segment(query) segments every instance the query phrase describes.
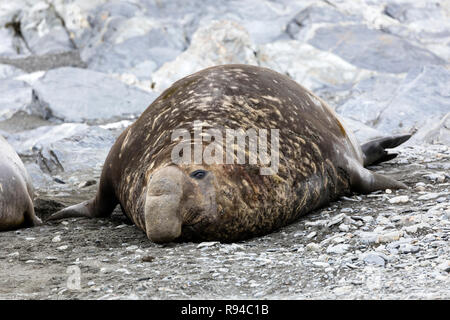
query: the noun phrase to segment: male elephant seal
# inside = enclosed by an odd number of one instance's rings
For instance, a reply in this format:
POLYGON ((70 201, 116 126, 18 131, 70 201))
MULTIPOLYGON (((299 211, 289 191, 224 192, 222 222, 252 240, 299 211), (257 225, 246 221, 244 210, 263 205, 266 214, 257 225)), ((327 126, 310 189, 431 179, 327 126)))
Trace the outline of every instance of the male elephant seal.
POLYGON ((19 228, 33 226, 41 224, 41 220, 35 215, 33 204, 33 190, 31 180, 21 160, 15 151, 0 134, 0 231, 10 230, 19 228))
MULTIPOLYGON (((94 199, 67 208, 54 214, 51 219, 81 216, 102 217, 109 216, 118 203, 124 212, 152 241, 159 243, 182 240, 216 240, 228 242, 265 234, 290 223, 305 214, 351 192, 369 193, 375 190, 405 188, 404 184, 365 169, 365 165, 391 159, 394 155, 387 154, 384 148, 397 146, 408 139, 409 135, 376 140, 359 147, 352 133, 345 129, 333 111, 319 98, 286 76, 265 68, 246 65, 225 65, 208 68, 179 80, 161 94, 144 112, 136 122, 126 129, 116 141, 105 161, 97 194, 94 199), (227 129, 278 129, 279 165, 271 174, 261 174, 262 163, 222 163, 201 162, 195 161, 181 162, 173 161, 173 149, 179 147, 180 140, 173 140, 173 133, 183 128, 188 132, 188 137, 194 137, 186 146, 191 147, 201 137, 213 144, 210 132, 214 132, 214 146, 221 145, 219 134, 225 135, 227 129), (195 138, 195 121, 203 127, 217 131, 202 132, 195 138)), ((202 150, 206 152, 210 145, 203 143, 202 150)), ((220 155, 219 148, 209 154, 220 155)), ((274 149, 272 140, 267 150, 274 149)), ((244 152, 250 159, 250 150, 244 152)), ((186 159, 193 159, 190 152, 186 159)))

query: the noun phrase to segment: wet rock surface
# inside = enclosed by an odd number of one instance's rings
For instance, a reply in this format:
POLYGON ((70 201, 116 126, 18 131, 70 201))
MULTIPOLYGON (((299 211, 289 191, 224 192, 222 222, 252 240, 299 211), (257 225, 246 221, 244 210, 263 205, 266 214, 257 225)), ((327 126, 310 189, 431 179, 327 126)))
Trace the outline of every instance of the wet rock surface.
POLYGON ((450 299, 450 248, 449 244, 450 222, 450 97, 448 87, 450 76, 450 8, 447 2, 419 1, 260 1, 168 1, 0 0, 0 132, 16 150, 26 165, 36 191, 35 207, 37 215, 44 218, 65 206, 89 199, 95 194, 104 160, 116 138, 163 90, 182 77, 212 65, 230 63, 244 63, 267 67, 287 75, 328 101, 362 143, 374 137, 411 132, 413 137, 397 150, 399 157, 370 169, 405 182, 410 189, 396 191, 388 190, 345 197, 267 236, 231 244, 213 242, 154 245, 117 208, 111 219, 71 219, 0 234, 0 268, 5 271, 0 276, 0 298, 53 299, 184 299, 188 298, 325 299, 450 299), (80 274, 80 284, 74 288, 73 275, 80 274))

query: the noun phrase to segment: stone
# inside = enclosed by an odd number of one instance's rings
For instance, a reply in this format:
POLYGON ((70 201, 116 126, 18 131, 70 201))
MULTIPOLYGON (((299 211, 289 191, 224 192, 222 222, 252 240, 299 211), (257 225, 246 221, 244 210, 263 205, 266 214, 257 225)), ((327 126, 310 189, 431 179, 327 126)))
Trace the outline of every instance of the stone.
POLYGON ((376 239, 376 243, 386 243, 391 242, 397 240, 399 240, 402 235, 403 237, 403 232, 401 231, 396 230, 392 231, 387 231, 381 234, 380 233, 376 239))
POLYGON ((343 243, 335 245, 330 245, 327 249, 326 251, 327 253, 342 254, 348 251, 348 250, 350 246, 347 244, 341 244, 343 243))
POLYGON ((207 25, 200 27, 194 34, 189 47, 173 61, 166 63, 157 71, 152 75, 156 91, 161 91, 167 88, 174 82, 188 75, 214 65, 238 63, 256 65, 258 64, 255 54, 257 50, 246 29, 236 22, 224 20, 214 21, 207 25))
POLYGON ((360 68, 390 73, 402 73, 407 72, 411 69, 427 65, 444 65, 446 61, 427 50, 412 44, 402 38, 388 34, 376 29, 369 28, 362 24, 351 24, 349 25, 336 25, 323 27, 316 30, 313 38, 307 42, 322 50, 329 51, 341 57, 352 64, 360 68), (366 48, 363 51, 359 48, 366 48))
POLYGON ((312 242, 310 243, 308 243, 305 248, 306 248, 306 250, 312 251, 316 251, 316 252, 321 250, 321 246, 319 244, 312 242))
POLYGON ((216 241, 211 241, 209 242, 201 242, 201 243, 197 245, 197 249, 206 248, 217 245, 218 244, 220 243, 216 241))
POLYGON ((48 70, 43 77, 37 80, 34 86, 34 95, 32 111, 45 119, 58 119, 67 122, 81 122, 86 121, 119 119, 127 117, 136 117, 155 99, 156 95, 127 85, 102 73, 90 70, 68 67, 48 70))
POLYGON ((448 273, 450 273, 450 260, 448 260, 443 262, 437 266, 438 269, 444 271, 448 273))
POLYGON ((386 261, 381 255, 376 252, 372 251, 374 252, 370 252, 363 254, 362 255, 360 258, 362 260, 367 264, 371 264, 381 266, 385 266, 386 261))
POLYGON ((444 144, 450 146, 450 112, 448 112, 439 120, 439 116, 426 119, 425 124, 413 135, 411 143, 424 143, 422 142, 433 144, 444 144))
POLYGON ((394 204, 405 203, 409 202, 409 197, 405 195, 401 196, 397 196, 392 198, 388 200, 389 203, 394 204))
POLYGON ((442 183, 446 180, 447 176, 445 173, 431 173, 423 176, 425 178, 433 182, 442 183))
POLYGON ((0 64, 0 79, 11 78, 13 78, 17 76, 22 75, 25 73, 24 71, 18 68, 11 65, 5 64, 1 64, 1 61, 0 64))
POLYGON ((0 79, 0 121, 5 120, 10 118, 19 111, 23 111, 27 109, 31 103, 32 99, 32 87, 25 82, 11 79, 0 79))
POLYGON ((49 181, 41 177, 36 181, 33 177, 43 173, 54 177, 57 176, 63 181, 67 181, 71 184, 79 185, 81 181, 92 180, 92 176, 99 176, 102 166, 111 147, 115 140, 115 136, 108 130, 102 129, 98 127, 75 123, 66 123, 61 125, 51 126, 45 126, 35 129, 14 134, 8 138, 8 142, 15 148, 19 155, 31 159, 38 165, 40 170, 34 169, 30 174, 34 182, 38 183, 35 187, 48 185, 49 181), (73 180, 73 175, 76 175, 77 179, 73 180))
POLYGON ((44 1, 37 1, 29 9, 23 11, 20 20, 20 27, 21 35, 25 41, 28 49, 34 54, 40 55, 52 52, 70 51, 76 48, 64 26, 64 21, 62 21, 55 9, 54 6, 44 1))
POLYGON ((311 25, 316 24, 331 23, 335 24, 345 22, 356 22, 361 20, 362 16, 355 14, 346 14, 338 10, 337 7, 324 3, 314 3, 299 12, 287 25, 286 30, 289 36, 299 40, 303 38, 311 25))
POLYGON ((5 57, 14 57, 31 54, 25 43, 22 37, 20 37, 20 24, 16 19, 11 21, 6 21, 0 28, 0 56, 5 57))
POLYGON ((88 64, 89 68, 107 73, 111 72, 122 73, 134 68, 141 63, 149 60, 154 62, 159 67, 165 62, 175 59, 186 47, 185 39, 181 28, 175 24, 159 19, 153 19, 142 14, 139 5, 127 2, 109 2, 96 8, 93 13, 94 17, 92 24, 93 31, 90 38, 86 40, 82 50, 81 57, 88 64))
POLYGON ((266 67, 287 75, 303 86, 313 91, 315 91, 325 86, 338 87, 336 86, 350 85, 370 76, 371 72, 356 67, 330 52, 319 50, 311 45, 306 43, 294 40, 281 40, 260 46, 257 57, 260 66, 266 67))
POLYGON ((404 244, 400 244, 400 245, 398 248, 399 253, 404 253, 402 254, 411 253, 415 253, 420 251, 420 247, 412 245, 407 243, 402 243, 404 244))
POLYGON ((438 198, 441 194, 439 193, 428 193, 418 197, 417 200, 430 200, 438 198))
POLYGON ((449 112, 446 84, 450 81, 450 71, 440 66, 434 65, 418 66, 411 69, 403 80, 390 76, 382 76, 363 80, 357 84, 350 99, 336 108, 336 111, 346 117, 361 121, 365 124, 385 133, 396 133, 407 132, 426 125, 430 128, 429 124, 424 123, 424 119, 440 118, 449 112), (433 105, 433 108, 423 108, 427 105, 433 105))
POLYGON ((64 22, 64 26, 69 36, 77 47, 83 47, 86 43, 86 37, 87 39, 92 31, 92 25, 91 27, 92 16, 96 8, 105 3, 109 0, 73 0, 69 2, 62 0, 53 0, 52 3, 58 14, 64 22))

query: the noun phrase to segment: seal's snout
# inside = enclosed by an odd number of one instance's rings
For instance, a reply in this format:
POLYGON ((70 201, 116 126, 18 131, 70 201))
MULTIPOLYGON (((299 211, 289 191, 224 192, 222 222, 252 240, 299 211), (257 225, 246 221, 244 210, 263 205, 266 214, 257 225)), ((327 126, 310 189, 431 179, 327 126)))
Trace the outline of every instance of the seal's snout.
POLYGON ((178 168, 172 167, 166 167, 154 173, 148 185, 145 206, 145 215, 146 233, 149 239, 157 243, 171 242, 181 235, 182 225, 182 218, 180 212, 180 201, 182 197, 183 187, 182 189, 183 174, 178 168))

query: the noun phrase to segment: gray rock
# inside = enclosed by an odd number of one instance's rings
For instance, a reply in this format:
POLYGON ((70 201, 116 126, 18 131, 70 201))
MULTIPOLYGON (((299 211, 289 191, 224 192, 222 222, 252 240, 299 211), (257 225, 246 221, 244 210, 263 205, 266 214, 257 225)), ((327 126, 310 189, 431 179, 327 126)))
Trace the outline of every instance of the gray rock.
POLYGON ((360 121, 380 131, 394 133, 411 131, 414 127, 421 127, 425 119, 442 116, 449 112, 448 89, 446 85, 450 80, 450 72, 441 66, 428 66, 413 68, 401 82, 395 78, 389 77, 373 78, 361 81, 353 91, 352 98, 337 108, 338 112, 343 115, 360 121), (432 104, 433 108, 423 108, 432 104))
MULTIPOLYGON (((95 9, 106 2, 111 2, 107 0, 92 0, 88 1, 82 0, 71 0, 70 3, 63 1, 52 1, 52 3, 64 23, 64 26, 72 40, 78 48, 85 46, 87 39, 91 38, 92 28, 92 18, 94 15, 95 9)), ((121 3, 115 1, 112 3, 121 3)))
POLYGON ((399 248, 398 246, 398 250, 399 252, 404 254, 409 253, 415 253, 420 251, 420 247, 416 246, 406 243, 402 244, 400 244, 399 248))
POLYGON ((11 118, 14 114, 21 110, 26 110, 31 102, 32 94, 32 87, 25 82, 9 79, 0 79, 0 121, 11 118))
POLYGON ((364 261, 367 264, 372 264, 380 266, 385 266, 386 261, 384 257, 380 253, 373 251, 371 252, 365 253, 361 255, 360 259, 364 261))
POLYGON ((388 200, 389 203, 394 204, 405 203, 409 202, 409 197, 404 195, 402 196, 397 196, 392 198, 388 200))
POLYGON ((94 10, 94 17, 92 21, 93 30, 91 39, 87 40, 81 55, 82 59, 93 69, 104 72, 117 72, 122 73, 134 68, 141 63, 149 60, 154 62, 159 67, 165 62, 175 59, 186 47, 186 42, 181 28, 173 23, 164 23, 161 19, 155 20, 143 15, 139 4, 119 2, 108 2, 94 10))
POLYGON ((69 66, 83 68, 87 67, 85 63, 80 58, 78 49, 71 51, 64 52, 58 53, 50 53, 42 55, 32 55, 24 57, 12 58, 8 58, 0 57, 0 63, 2 63, 17 67, 29 73, 33 73, 39 71, 44 71, 65 66, 69 66))
POLYGON ((30 51, 34 54, 44 54, 52 52, 72 51, 75 47, 64 26, 64 21, 62 21, 55 9, 52 5, 44 1, 34 2, 31 7, 24 11, 23 9, 20 20, 20 29, 21 35, 30 51))
MULTIPOLYGON (((66 123, 55 126, 45 126, 32 130, 20 132, 10 136, 8 140, 21 157, 30 158, 39 165, 40 170, 46 174, 52 176, 58 176, 65 182, 69 181, 72 175, 76 174, 77 180, 72 182, 77 185, 82 181, 88 180, 97 175, 98 176, 105 159, 115 139, 110 131, 94 126, 89 126, 85 124, 70 123, 66 123)), ((38 179, 37 185, 48 183, 48 180, 38 179)), ((30 174, 37 173, 37 167, 30 174)))
POLYGON ((438 198, 441 194, 439 193, 427 193, 423 195, 422 195, 417 198, 417 200, 430 200, 438 198))
POLYGON ((322 50, 330 51, 334 53, 358 67, 385 72, 394 73, 400 73, 407 72, 414 67, 430 64, 445 64, 445 61, 429 51, 414 45, 399 37, 384 33, 379 30, 369 28, 362 24, 360 25, 351 25, 323 27, 316 30, 314 37, 308 42, 322 50))
POLYGON ((156 91, 162 91, 181 78, 200 70, 214 65, 238 63, 257 65, 258 63, 255 56, 256 46, 251 40, 247 31, 239 24, 232 21, 223 20, 221 21, 214 21, 210 24, 200 28, 195 33, 189 48, 175 59, 175 60, 165 64, 158 71, 153 74, 153 79, 156 91))
POLYGON ((333 24, 345 22, 350 22, 361 21, 362 17, 356 14, 352 15, 348 15, 338 10, 337 8, 327 4, 321 3, 315 3, 300 11, 288 24, 286 28, 286 31, 290 37, 301 40, 304 34, 301 30, 311 25, 319 23, 333 23, 333 24))
POLYGON ((16 21, 10 21, 0 27, 0 56, 12 57, 16 57, 22 55, 27 55, 31 52, 27 47, 22 37, 20 37, 20 24, 16 21))
POLYGON ((45 75, 34 84, 35 93, 32 107, 32 111, 46 119, 50 118, 54 118, 62 120, 66 122, 76 122, 113 119, 139 115, 154 99, 156 95, 144 91, 127 85, 104 74, 90 70, 67 67, 47 71, 45 75))
POLYGON ((437 2, 432 2, 426 3, 424 7, 415 6, 414 3, 397 3, 393 2, 387 4, 385 8, 384 13, 393 18, 403 23, 406 22, 414 22, 420 20, 430 20, 438 18, 444 18, 446 13, 442 10, 442 6, 437 2))
POLYGON ((332 87, 350 85, 370 76, 370 72, 366 70, 361 70, 333 54, 328 52, 322 51, 306 43, 294 40, 281 40, 260 46, 257 57, 259 65, 270 68, 283 74, 287 75, 300 84, 313 91, 320 89, 325 86, 332 87))
POLYGON ((268 1, 254 0, 242 1, 238 4, 234 2, 209 0, 193 0, 188 2, 184 1, 181 6, 179 1, 167 1, 155 2, 147 1, 141 4, 146 6, 146 15, 155 19, 160 19, 164 16, 166 23, 177 22, 183 25, 184 33, 189 41, 196 30, 202 26, 209 24, 214 20, 232 20, 241 24, 248 30, 251 37, 257 44, 270 42, 278 39, 284 35, 286 24, 295 16, 293 15, 313 1, 268 1), (270 24, 270 28, 266 27, 270 24))
POLYGON ((440 119, 438 117, 434 117, 428 118, 418 131, 414 135, 409 143, 410 144, 414 144, 426 142, 432 144, 445 144, 450 146, 450 111, 440 119))
POLYGON ((343 254, 348 251, 348 250, 350 246, 347 244, 338 244, 336 245, 331 245, 327 248, 326 252, 329 253, 339 254, 343 254))
POLYGON ((10 65, 4 64, 0 64, 0 79, 11 78, 24 74, 25 72, 20 69, 10 65))

